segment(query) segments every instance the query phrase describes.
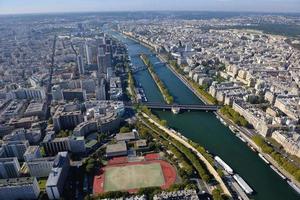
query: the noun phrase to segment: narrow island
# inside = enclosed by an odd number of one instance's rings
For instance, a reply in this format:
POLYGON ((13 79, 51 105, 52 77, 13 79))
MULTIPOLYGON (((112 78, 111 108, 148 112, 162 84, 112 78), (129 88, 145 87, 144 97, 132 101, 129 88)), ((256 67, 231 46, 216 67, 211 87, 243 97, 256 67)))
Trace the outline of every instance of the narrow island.
POLYGON ((163 96, 164 99, 167 104, 173 104, 174 100, 174 98, 173 98, 164 84, 160 79, 158 75, 156 73, 154 69, 153 64, 152 64, 147 56, 148 55, 142 54, 141 53, 140 57, 144 63, 146 65, 149 72, 156 84, 160 91, 163 96))

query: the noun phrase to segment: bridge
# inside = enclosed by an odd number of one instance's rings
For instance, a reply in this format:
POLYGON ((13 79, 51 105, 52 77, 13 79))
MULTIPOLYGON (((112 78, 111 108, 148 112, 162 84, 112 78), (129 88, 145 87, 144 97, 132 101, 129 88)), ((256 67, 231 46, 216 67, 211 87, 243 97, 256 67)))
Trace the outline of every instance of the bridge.
MULTIPOLYGON (((148 102, 143 102, 142 106, 143 105, 144 105, 151 109, 152 109, 170 110, 174 108, 182 110, 191 111, 195 110, 196 111, 211 111, 209 112, 217 111, 219 108, 219 106, 213 105, 192 104, 173 104, 171 105, 162 103, 148 102)), ((130 103, 125 103, 125 107, 127 108, 131 108, 134 106, 130 103)))

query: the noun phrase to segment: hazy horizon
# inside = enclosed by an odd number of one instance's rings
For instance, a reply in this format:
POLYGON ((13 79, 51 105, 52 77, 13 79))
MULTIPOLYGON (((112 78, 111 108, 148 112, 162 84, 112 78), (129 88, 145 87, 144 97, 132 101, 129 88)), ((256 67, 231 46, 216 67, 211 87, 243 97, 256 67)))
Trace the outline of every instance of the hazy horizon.
POLYGON ((182 0, 122 0, 86 0, 82 1, 78 0, 6 0, 0 0, 0 14, 24 14, 47 13, 59 13, 82 12, 122 12, 133 11, 131 12, 140 11, 205 11, 244 12, 291 13, 300 13, 300 4, 299 0, 253 0, 249 2, 242 0, 182 0))

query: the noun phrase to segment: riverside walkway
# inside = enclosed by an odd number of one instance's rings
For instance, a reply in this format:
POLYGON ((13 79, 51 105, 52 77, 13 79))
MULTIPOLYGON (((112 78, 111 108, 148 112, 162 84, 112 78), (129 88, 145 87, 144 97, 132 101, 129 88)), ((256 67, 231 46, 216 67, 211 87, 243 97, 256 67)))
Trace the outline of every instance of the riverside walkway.
POLYGON ((147 118, 150 122, 154 124, 159 128, 164 131, 170 136, 175 139, 186 147, 192 150, 197 156, 206 166, 209 172, 212 174, 216 181, 218 181, 225 195, 232 196, 230 192, 225 184, 222 179, 217 172, 204 156, 194 147, 184 139, 181 136, 181 134, 171 130, 161 125, 155 121, 145 113, 142 113, 143 117, 147 118))

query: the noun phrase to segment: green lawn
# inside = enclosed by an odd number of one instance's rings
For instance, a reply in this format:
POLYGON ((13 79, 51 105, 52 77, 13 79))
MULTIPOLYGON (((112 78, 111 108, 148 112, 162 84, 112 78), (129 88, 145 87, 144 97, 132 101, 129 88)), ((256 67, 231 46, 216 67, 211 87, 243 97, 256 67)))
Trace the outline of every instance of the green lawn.
POLYGON ((46 189, 46 185, 47 179, 39 179, 38 182, 39 186, 41 191, 45 191, 46 189))
POLYGON ((110 167, 105 169, 105 173, 104 190, 106 192, 110 191, 114 191, 134 189, 149 187, 160 186, 164 184, 164 178, 161 166, 159 163, 151 163, 153 164, 137 165, 126 166, 118 167, 110 167))

